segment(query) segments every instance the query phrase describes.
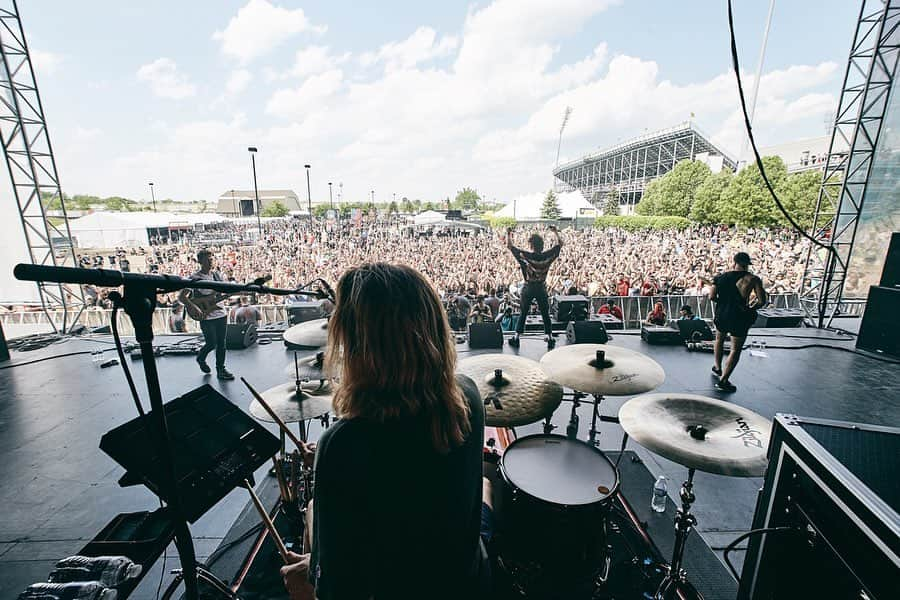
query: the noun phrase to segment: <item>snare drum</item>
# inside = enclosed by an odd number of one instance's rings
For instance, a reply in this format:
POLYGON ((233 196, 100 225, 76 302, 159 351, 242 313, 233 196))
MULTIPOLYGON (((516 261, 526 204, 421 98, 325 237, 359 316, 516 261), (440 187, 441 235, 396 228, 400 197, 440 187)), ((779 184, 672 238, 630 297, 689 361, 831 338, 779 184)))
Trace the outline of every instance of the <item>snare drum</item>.
POLYGON ((500 522, 500 552, 504 560, 539 562, 546 566, 563 566, 566 571, 597 567, 606 559, 606 527, 608 508, 619 487, 619 478, 615 467, 603 452, 592 445, 559 435, 539 434, 516 439, 504 452, 500 461, 499 472, 504 483, 503 512, 500 522))

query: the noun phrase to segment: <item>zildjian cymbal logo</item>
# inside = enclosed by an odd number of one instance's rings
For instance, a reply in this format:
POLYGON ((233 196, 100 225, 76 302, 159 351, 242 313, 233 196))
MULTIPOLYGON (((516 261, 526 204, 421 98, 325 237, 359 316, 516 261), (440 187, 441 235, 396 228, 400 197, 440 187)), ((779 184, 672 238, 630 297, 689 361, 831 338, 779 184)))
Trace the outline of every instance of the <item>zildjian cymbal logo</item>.
POLYGON ((632 374, 617 374, 610 378, 611 383, 628 382, 632 379, 638 377, 638 373, 632 374))
POLYGON ((756 436, 761 434, 761 432, 751 428, 747 422, 742 417, 737 417, 735 420, 738 425, 736 429, 738 433, 731 437, 736 438, 741 438, 745 447, 754 447, 761 448, 763 447, 762 440, 756 436))

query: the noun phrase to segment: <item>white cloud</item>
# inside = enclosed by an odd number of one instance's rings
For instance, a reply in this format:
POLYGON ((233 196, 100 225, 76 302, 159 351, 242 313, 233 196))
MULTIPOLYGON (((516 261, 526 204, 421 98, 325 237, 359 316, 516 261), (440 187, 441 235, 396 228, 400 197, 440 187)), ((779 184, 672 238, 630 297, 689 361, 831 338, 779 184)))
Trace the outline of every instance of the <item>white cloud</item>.
POLYGON ((226 91, 230 94, 238 94, 244 91, 249 85, 253 77, 251 72, 245 69, 238 69, 233 71, 232 71, 226 84, 226 91))
POLYGON ((196 95, 196 86, 192 84, 187 76, 179 71, 175 62, 168 58, 162 57, 140 67, 137 72, 138 79, 148 84, 154 94, 160 97, 174 99, 182 99, 196 95))
POLYGON ((264 74, 268 82, 293 78, 302 78, 334 69, 350 59, 350 52, 339 55, 333 55, 327 46, 314 46, 304 47, 296 53, 293 65, 288 69, 283 71, 267 68, 264 74))
POLYGON ((341 70, 335 69, 311 76, 304 81, 299 87, 291 89, 280 89, 273 94, 266 106, 266 112, 284 118, 300 118, 309 113, 322 109, 326 101, 340 89, 343 81, 343 74, 341 70))
POLYGON ((326 27, 312 25, 301 8, 291 10, 274 5, 267 0, 250 0, 230 20, 225 29, 214 33, 213 39, 221 42, 221 50, 224 54, 236 58, 244 64, 266 54, 292 36, 305 31, 309 31, 320 34, 326 31, 326 27))
POLYGON ((32 64, 36 72, 40 75, 51 75, 57 72, 59 66, 63 63, 64 59, 62 55, 52 52, 32 49, 29 52, 32 64))
POLYGON ((421 63, 450 54, 458 47, 459 42, 457 38, 452 36, 445 36, 438 41, 436 31, 428 27, 420 27, 404 41, 385 44, 376 52, 370 52, 363 54, 360 58, 360 63, 364 66, 371 66, 379 62, 384 63, 386 70, 391 70, 411 68, 421 63))

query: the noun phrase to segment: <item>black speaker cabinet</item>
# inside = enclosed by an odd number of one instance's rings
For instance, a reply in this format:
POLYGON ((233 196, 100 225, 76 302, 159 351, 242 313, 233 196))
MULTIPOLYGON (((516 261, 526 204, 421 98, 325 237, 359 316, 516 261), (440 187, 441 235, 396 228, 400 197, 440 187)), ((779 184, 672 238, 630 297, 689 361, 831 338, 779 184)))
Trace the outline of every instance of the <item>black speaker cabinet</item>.
POLYGON ((566 330, 567 341, 571 344, 587 343, 600 344, 606 344, 609 338, 603 321, 582 321, 572 321, 568 323, 566 330))
POLYGON ((767 308, 758 310, 758 315, 753 327, 762 328, 781 328, 798 327, 803 321, 805 317, 805 312, 801 309, 779 308, 767 308))
POLYGON ((765 532, 751 537, 744 563, 738 596, 739 600, 770 600, 818 598, 883 600, 897 598, 900 548, 900 429, 776 414, 768 450, 768 464, 764 486, 759 494, 752 529, 781 528, 786 530, 765 532))
POLYGON ((249 323, 238 324, 236 323, 226 325, 226 348, 231 349, 242 349, 247 348, 255 344, 257 340, 257 329, 255 324, 249 323))
POLYGON ((556 297, 556 309, 555 320, 563 322, 570 321, 586 320, 589 315, 589 301, 587 297, 580 295, 560 295, 556 297))
POLYGON ((312 320, 323 318, 326 316, 325 310, 323 305, 323 301, 319 301, 291 303, 287 305, 287 309, 289 320, 289 325, 293 325, 312 320))
POLYGON ((866 306, 858 334, 856 347, 864 350, 882 353, 900 358, 900 310, 900 288, 892 288, 880 286, 872 286, 869 290, 866 306))
POLYGON ((643 324, 641 328, 641 339, 651 345, 678 345, 683 343, 683 339, 679 330, 665 326, 651 326, 643 324))
POLYGON ((468 329, 469 337, 469 347, 474 349, 493 348, 502 348, 503 344, 503 333, 500 323, 474 323, 470 324, 468 329))
POLYGON ((10 356, 4 332, 2 328, 2 323, 0 323, 0 362, 4 362, 9 360, 10 356))
POLYGON ((900 232, 893 232, 884 265, 880 285, 884 287, 895 288, 900 288, 900 232))

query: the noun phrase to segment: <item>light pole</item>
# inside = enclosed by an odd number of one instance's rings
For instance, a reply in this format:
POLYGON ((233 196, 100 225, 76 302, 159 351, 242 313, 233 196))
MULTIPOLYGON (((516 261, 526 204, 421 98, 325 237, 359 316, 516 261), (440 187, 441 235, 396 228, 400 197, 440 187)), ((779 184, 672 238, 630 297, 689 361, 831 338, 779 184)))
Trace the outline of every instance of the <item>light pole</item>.
POLYGON ((340 182, 339 185, 339 203, 342 203, 343 199, 343 182, 340 182))
POLYGON ((153 182, 149 182, 149 186, 150 188, 153 207, 154 212, 157 212, 157 209, 155 199, 154 188, 154 184, 153 182))
POLYGON ((375 191, 373 190, 371 190, 371 201, 373 205, 375 202, 375 191))
POLYGON ((257 151, 257 147, 248 147, 251 158, 254 188, 258 226, 258 232, 260 239, 262 238, 261 217, 261 210, 258 192, 257 179, 255 163, 255 154, 257 151))
POLYGON ((332 182, 328 182, 329 191, 330 207, 333 211, 334 207, 333 203, 332 186, 332 182))
POLYGON ((310 175, 309 169, 310 171, 311 165, 309 164, 305 164, 304 166, 306 170, 307 181, 308 199, 308 210, 310 222, 312 220, 311 201, 310 175))

